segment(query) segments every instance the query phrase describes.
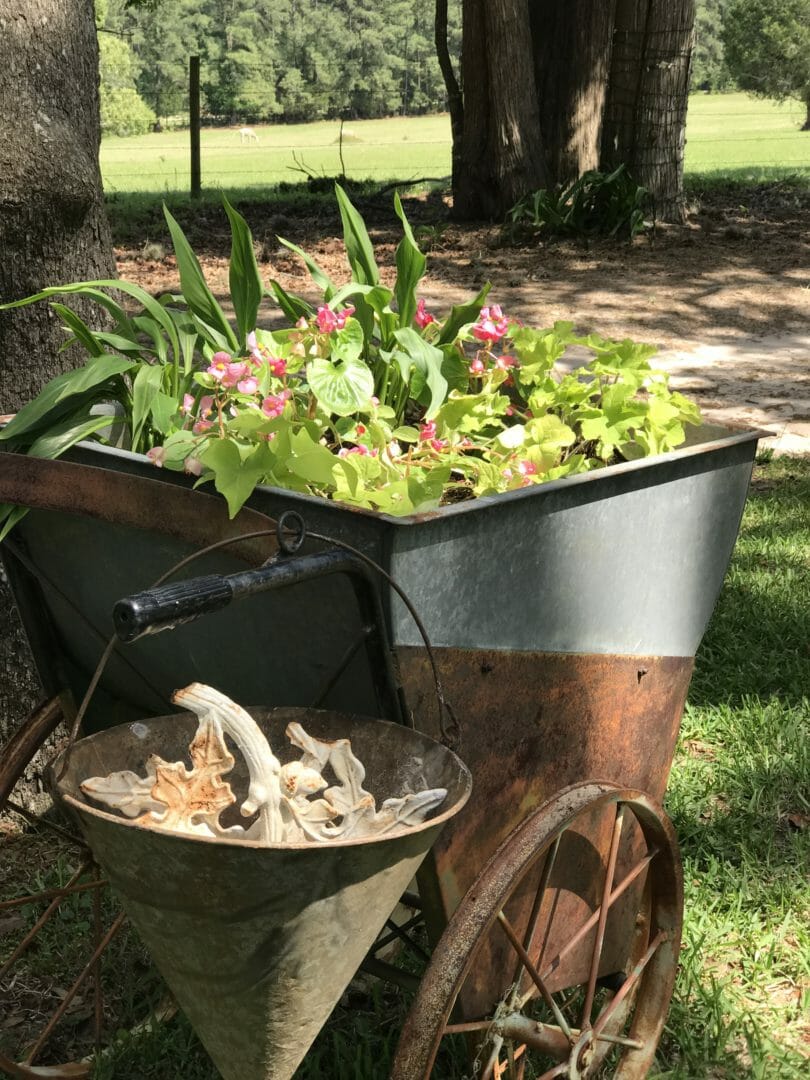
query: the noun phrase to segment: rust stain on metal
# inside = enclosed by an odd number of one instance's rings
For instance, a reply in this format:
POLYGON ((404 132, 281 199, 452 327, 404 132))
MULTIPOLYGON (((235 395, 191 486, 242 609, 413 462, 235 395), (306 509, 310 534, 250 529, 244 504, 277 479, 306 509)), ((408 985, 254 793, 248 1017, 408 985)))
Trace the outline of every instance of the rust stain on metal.
MULTIPOLYGON (((100 520, 141 529, 151 529, 199 546, 248 532, 272 528, 274 522, 262 513, 244 507, 233 521, 228 520, 227 508, 220 497, 156 479, 148 479, 131 474, 62 460, 49 460, 0 452, 0 492, 3 501, 38 509, 83 515, 100 520)), ((275 539, 268 536, 234 545, 234 551, 247 559, 266 557, 277 550, 275 539)))
MULTIPOLYGON (((474 784, 472 799, 438 841, 430 858, 436 880, 437 926, 452 913, 488 859, 532 810, 565 786, 593 778, 648 792, 660 802, 664 793, 693 666, 692 658, 587 654, 513 653, 473 650, 439 649, 436 653, 444 690, 462 724, 461 754, 471 770, 474 784)), ((564 941, 568 928, 581 924, 598 903, 597 894, 603 880, 609 815, 602 813, 567 835, 565 887, 555 899, 554 940, 547 944, 548 956, 564 941)), ((422 649, 399 648, 400 668, 417 728, 435 736, 435 711, 429 665, 422 649)), ((617 905, 611 915, 602 973, 610 974, 615 944, 631 936, 641 906, 642 880, 617 905)), ((552 976, 552 987, 572 984, 587 965, 593 939, 591 935, 567 957, 563 969, 552 976)), ((639 837, 631 829, 619 852, 618 876, 638 857, 639 837)), ((527 904, 534 885, 527 880, 525 898, 513 898, 513 904, 527 904)))

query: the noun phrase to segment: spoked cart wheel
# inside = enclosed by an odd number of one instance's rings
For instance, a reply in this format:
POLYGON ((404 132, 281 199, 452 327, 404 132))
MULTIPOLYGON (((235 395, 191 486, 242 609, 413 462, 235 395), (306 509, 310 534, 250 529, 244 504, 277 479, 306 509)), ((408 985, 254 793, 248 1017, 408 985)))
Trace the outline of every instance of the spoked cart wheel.
POLYGON ((390 1080, 474 1077, 478 1080, 550 1080, 554 1077, 639 1080, 647 1075, 663 1027, 675 979, 682 920, 682 875, 676 839, 667 817, 645 794, 591 781, 568 787, 531 814, 490 860, 454 913, 433 955, 404 1026, 390 1080))
MULTIPOLYGON (((40 1021, 34 1031, 24 1027, 25 1042, 8 1055, 0 1050, 0 1074, 24 1080, 40 1078, 77 1078, 89 1076, 93 1066, 83 1052, 76 1061, 60 1055, 58 1028, 66 1016, 70 1027, 80 1005, 87 1038, 68 1041, 73 1048, 83 1042, 88 1052, 101 1044, 104 1016, 100 961, 123 924, 123 914, 115 913, 110 917, 102 909, 102 894, 106 894, 105 884, 86 845, 70 831, 70 823, 61 817, 57 822, 47 819, 38 824, 39 830, 50 838, 46 862, 72 867, 65 882, 45 888, 26 888, 21 895, 0 898, 0 919, 19 932, 4 934, 0 954, 0 994, 10 1036, 14 1035, 15 1019, 23 1020, 33 998, 40 1021), (26 986, 26 976, 18 971, 40 947, 40 934, 53 936, 53 920, 59 921, 77 900, 84 906, 80 918, 89 922, 85 955, 77 962, 75 970, 26 986), (43 1054, 48 1054, 55 1031, 57 1035, 56 1058, 51 1052, 48 1064, 40 1064, 43 1054)), ((37 708, 4 748, 0 762, 0 812, 9 810, 36 823, 36 818, 14 800, 14 789, 28 766, 64 718, 61 701, 56 697, 37 708)))

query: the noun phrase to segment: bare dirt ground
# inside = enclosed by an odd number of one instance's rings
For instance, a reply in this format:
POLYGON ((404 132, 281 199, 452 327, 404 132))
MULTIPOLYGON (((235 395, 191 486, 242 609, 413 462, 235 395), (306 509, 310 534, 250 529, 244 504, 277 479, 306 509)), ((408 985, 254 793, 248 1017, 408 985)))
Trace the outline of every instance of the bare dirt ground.
MULTIPOLYGON (((408 201, 407 211, 428 254, 428 272, 422 291, 431 310, 441 313, 491 281, 490 299, 511 314, 537 327, 566 318, 580 331, 638 339, 660 346, 660 364, 672 373, 672 384, 696 400, 709 420, 732 426, 761 427, 771 433, 764 444, 777 452, 810 453, 810 195, 787 185, 775 184, 744 191, 713 192, 696 201, 686 227, 661 227, 632 241, 543 240, 529 235, 507 242, 499 225, 461 226, 449 222, 445 203, 436 197, 408 201)), ((277 242, 277 233, 303 246, 338 282, 348 279, 337 216, 300 217, 254 206, 243 209, 255 235, 263 278, 276 278, 285 289, 316 299, 305 266, 277 242)), ((197 249, 214 293, 226 304, 228 233, 224 216, 209 210, 184 223, 197 249)), ((118 248, 119 273, 155 292, 178 286, 174 256, 146 259, 155 246, 118 248)), ((361 203, 386 281, 392 281, 394 252, 401 232, 387 198, 361 203)), ((279 311, 268 301, 265 324, 278 322, 279 311)))

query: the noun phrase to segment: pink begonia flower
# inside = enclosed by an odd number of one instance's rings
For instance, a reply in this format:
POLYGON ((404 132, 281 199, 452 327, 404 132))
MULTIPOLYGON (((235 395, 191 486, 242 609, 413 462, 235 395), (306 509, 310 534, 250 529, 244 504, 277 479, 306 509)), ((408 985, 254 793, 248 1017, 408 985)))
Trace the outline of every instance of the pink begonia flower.
POLYGON ((435 438, 430 440, 430 445, 434 451, 441 451, 447 448, 448 444, 447 440, 443 440, 435 438))
POLYGON ((477 376, 484 374, 485 370, 485 365, 483 361, 480 357, 476 357, 470 362, 469 369, 470 374, 477 376))
POLYGON ((153 464, 158 467, 162 467, 166 457, 166 451, 164 447, 158 446, 148 450, 146 455, 153 464))
POLYGON ((430 440, 436 437, 437 429, 436 421, 430 421, 421 425, 419 431, 420 440, 427 441, 425 440, 430 440))
POLYGON ((366 433, 366 427, 361 423, 357 423, 355 429, 355 430, 358 435, 362 435, 366 433))
POLYGON ((376 395, 372 395, 371 400, 371 402, 374 407, 378 407, 380 404, 380 400, 376 395))
POLYGON ((282 415, 287 401, 291 395, 291 392, 287 390, 278 395, 270 395, 264 398, 261 405, 261 411, 268 417, 272 419, 282 415))
POLYGON ((240 393, 247 394, 255 394, 258 389, 258 379, 254 376, 249 376, 237 382, 237 388, 240 393))
POLYGON ((186 458, 184 464, 184 470, 187 474, 195 476, 200 476, 203 469, 202 461, 193 455, 186 458))
POLYGON ((287 371, 286 362, 283 358, 267 357, 267 363, 272 374, 279 378, 283 377, 287 371))
POLYGON ((187 393, 184 395, 182 404, 180 410, 181 414, 186 415, 190 412, 194 404, 194 395, 187 393))
POLYGON ((537 474, 538 469, 536 464, 527 460, 520 460, 517 465, 518 470, 521 475, 525 477, 537 474))
POLYGON ((295 324, 295 327, 300 330, 304 330, 308 329, 308 324, 307 320, 305 316, 301 316, 295 324))
POLYGON ((257 362, 262 360, 262 353, 255 332, 251 331, 247 336, 246 341, 247 346, 250 351, 253 358, 257 362))
POLYGON ((502 355, 496 359, 496 366, 502 370, 508 370, 518 366, 517 361, 514 357, 507 355, 502 355))
POLYGON ((511 406, 507 406, 505 410, 505 415, 510 417, 514 415, 515 411, 513 407, 511 406))
POLYGON ((360 445, 349 447, 350 448, 343 447, 339 450, 337 456, 342 458, 351 455, 369 456, 376 457, 378 452, 376 448, 370 449, 364 445, 360 444, 360 445))
POLYGON ((474 337, 479 341, 495 343, 507 334, 509 323, 503 315, 502 309, 498 304, 491 307, 482 307, 477 323, 473 327, 472 332, 474 337))
POLYGON ((205 419, 199 419, 194 424, 191 431, 195 434, 202 434, 210 430, 213 426, 213 422, 205 419))
POLYGON ((318 308, 316 318, 318 329, 323 333, 330 333, 336 330, 343 329, 348 318, 354 314, 355 310, 354 306, 349 305, 340 312, 335 312, 325 305, 318 308))
POLYGON ((425 309, 425 299, 419 299, 414 319, 418 326, 423 329, 436 321, 435 317, 425 309))
POLYGON ((205 395, 201 397, 199 405, 198 414, 201 418, 205 418, 209 416, 213 410, 214 398, 212 395, 205 395))

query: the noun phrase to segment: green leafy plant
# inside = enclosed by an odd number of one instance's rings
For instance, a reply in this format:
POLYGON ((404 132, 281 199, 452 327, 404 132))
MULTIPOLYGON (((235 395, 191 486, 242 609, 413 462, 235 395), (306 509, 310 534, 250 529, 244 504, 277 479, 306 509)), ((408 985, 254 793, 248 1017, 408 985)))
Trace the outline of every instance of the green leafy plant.
MULTIPOLYGON (((272 332, 256 326, 266 292, 255 259, 252 236, 242 216, 225 200, 232 236, 230 287, 236 322, 232 326, 207 284, 200 263, 175 219, 165 210, 180 273, 180 295, 154 298, 132 283, 104 280, 50 288, 8 307, 79 293, 96 301, 109 315, 110 327, 95 331, 62 302, 52 302, 68 332, 67 344, 79 343, 89 353, 86 365, 52 380, 0 433, 8 448, 43 457, 57 457, 82 439, 109 439, 110 415, 97 415, 101 403, 116 403, 118 435, 162 468, 184 471, 216 486, 235 515, 258 483, 271 484, 401 516, 457 499, 494 494, 673 449, 683 441, 685 423, 699 423, 698 408, 668 388, 666 375, 650 368, 651 346, 576 335, 570 322, 537 331, 507 318, 498 305, 486 305, 488 287, 441 319, 428 312, 417 292, 427 266, 397 195, 394 206, 404 232, 396 252, 396 280, 392 288, 383 284, 364 221, 341 188, 336 187, 351 278, 340 286, 305 252, 289 241, 281 241, 303 260, 324 301, 316 308, 271 280, 270 292, 290 321, 288 328, 272 332), (566 373, 555 368, 570 344, 588 351, 590 362, 566 373), (117 289, 139 308, 133 315, 111 294, 117 289)), ((5 532, 25 511, 4 507, 5 532)))
POLYGON ((643 230, 645 226, 644 210, 648 192, 632 180, 624 165, 607 174, 592 169, 573 182, 551 190, 541 189, 524 197, 508 213, 508 224, 512 230, 523 227, 564 235, 587 237, 598 234, 612 236, 623 233, 631 238, 643 230))

